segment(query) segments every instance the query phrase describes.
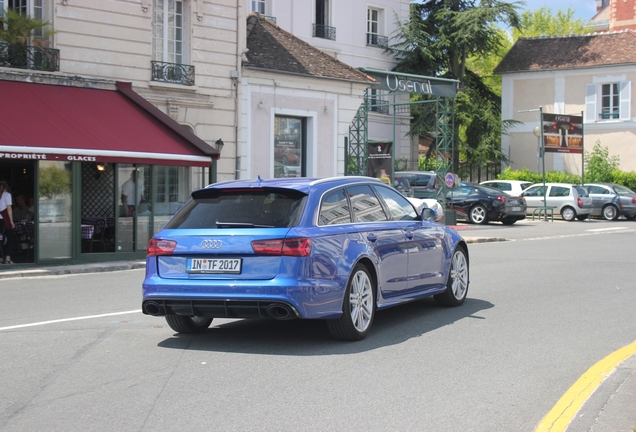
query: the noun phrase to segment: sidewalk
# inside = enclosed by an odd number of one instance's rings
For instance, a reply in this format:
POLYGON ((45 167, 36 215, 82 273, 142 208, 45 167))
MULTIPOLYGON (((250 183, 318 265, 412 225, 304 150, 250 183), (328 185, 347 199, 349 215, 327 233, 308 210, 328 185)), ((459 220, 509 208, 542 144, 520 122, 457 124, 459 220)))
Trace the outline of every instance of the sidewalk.
POLYGON ((145 260, 137 261, 115 261, 109 262, 67 265, 40 267, 28 267, 12 268, 12 266, 0 266, 0 279, 23 277, 48 276, 87 273, 94 273, 116 271, 145 268, 145 260))

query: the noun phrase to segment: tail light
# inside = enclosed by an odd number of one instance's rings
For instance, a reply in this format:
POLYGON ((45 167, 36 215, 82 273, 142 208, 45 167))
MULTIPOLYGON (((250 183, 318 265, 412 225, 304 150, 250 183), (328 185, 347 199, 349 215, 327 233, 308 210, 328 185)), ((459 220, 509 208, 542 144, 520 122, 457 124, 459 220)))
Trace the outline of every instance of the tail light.
POLYGON ((632 197, 631 202, 632 204, 636 204, 636 197, 632 197))
POLYGON ((583 206, 583 202, 581 198, 579 196, 577 199, 577 203, 578 207, 582 208, 583 206))
POLYGON ((501 202, 504 203, 505 203, 506 200, 505 197, 501 196, 497 196, 496 199, 501 202))
POLYGON ((526 197, 519 197, 520 200, 524 205, 527 204, 525 198, 526 197))
POLYGON ((177 243, 176 241, 159 239, 151 239, 148 245, 147 256, 171 255, 176 247, 177 243))
POLYGON ((252 248, 256 254, 266 255, 295 256, 303 257, 311 255, 312 240, 308 238, 294 238, 292 239, 282 239, 262 240, 252 241, 252 248))

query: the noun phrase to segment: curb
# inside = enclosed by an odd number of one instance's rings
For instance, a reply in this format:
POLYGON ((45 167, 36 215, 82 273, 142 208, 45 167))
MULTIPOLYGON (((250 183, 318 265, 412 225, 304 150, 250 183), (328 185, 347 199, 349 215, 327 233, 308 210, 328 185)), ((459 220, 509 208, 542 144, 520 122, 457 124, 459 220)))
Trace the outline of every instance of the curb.
POLYGON ((114 261, 116 262, 95 263, 38 268, 29 268, 14 270, 0 271, 0 279, 27 277, 49 276, 74 274, 91 273, 130 270, 134 269, 145 268, 145 261, 114 261))

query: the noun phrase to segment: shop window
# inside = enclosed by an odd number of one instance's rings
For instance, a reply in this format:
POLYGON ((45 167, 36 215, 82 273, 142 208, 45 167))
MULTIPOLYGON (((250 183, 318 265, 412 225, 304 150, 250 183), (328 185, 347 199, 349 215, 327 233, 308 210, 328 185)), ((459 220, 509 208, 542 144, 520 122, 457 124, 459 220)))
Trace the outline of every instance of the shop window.
POLYGON ((306 151, 305 140, 305 119, 296 117, 276 116, 274 127, 274 178, 289 177, 300 177, 305 176, 305 155, 306 151))
POLYGON ((72 257, 72 202, 71 198, 72 190, 71 162, 39 161, 39 175, 38 216, 39 226, 38 247, 40 260, 51 260, 68 259, 72 257))
POLYGON ((158 232, 189 198, 191 190, 191 176, 189 167, 171 166, 164 166, 154 165, 155 174, 154 195, 156 200, 152 204, 154 219, 154 233, 158 232))

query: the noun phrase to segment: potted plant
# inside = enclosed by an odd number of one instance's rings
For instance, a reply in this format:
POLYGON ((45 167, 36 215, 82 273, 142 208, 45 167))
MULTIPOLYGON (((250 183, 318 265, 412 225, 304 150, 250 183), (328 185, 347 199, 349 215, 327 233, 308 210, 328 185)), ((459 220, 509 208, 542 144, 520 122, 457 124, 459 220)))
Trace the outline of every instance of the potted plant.
POLYGON ((48 57, 50 63, 51 54, 47 52, 50 42, 47 38, 41 36, 37 36, 36 33, 40 33, 46 35, 52 35, 55 31, 43 29, 51 23, 18 12, 8 8, 0 18, 0 40, 5 42, 4 47, 0 46, 0 65, 19 68, 29 68, 29 42, 36 50, 40 55, 40 59, 32 58, 35 63, 36 69, 41 69, 37 63, 41 64, 45 62, 48 57))

